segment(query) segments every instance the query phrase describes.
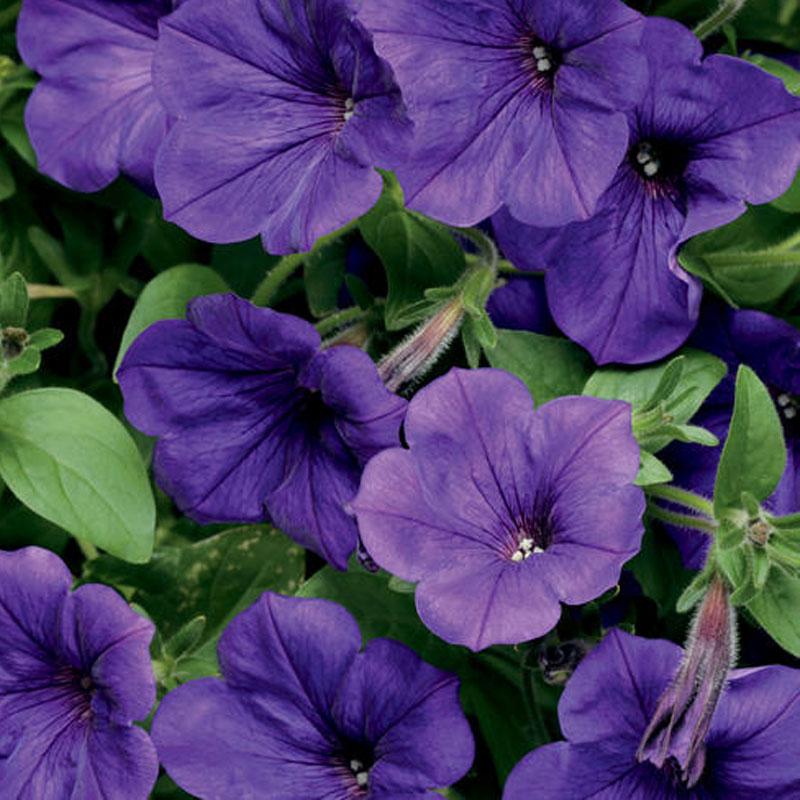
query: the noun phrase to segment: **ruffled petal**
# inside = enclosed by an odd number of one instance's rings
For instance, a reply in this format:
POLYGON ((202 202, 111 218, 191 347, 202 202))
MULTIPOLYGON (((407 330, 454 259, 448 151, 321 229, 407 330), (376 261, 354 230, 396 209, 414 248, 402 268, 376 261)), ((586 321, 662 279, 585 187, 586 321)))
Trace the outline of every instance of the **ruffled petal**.
POLYGON ((108 185, 122 172, 149 190, 153 190, 153 162, 168 127, 167 118, 155 95, 151 80, 151 64, 156 43, 158 18, 170 13, 173 5, 167 0, 148 0, 142 3, 118 2, 110 4, 101 0, 30 0, 21 11, 17 39, 25 62, 45 78, 34 92, 26 110, 26 125, 38 159, 39 169, 70 188, 82 191, 95 191, 108 185))
POLYGON ((459 705, 457 678, 421 661, 415 653, 400 643, 386 639, 374 639, 353 662, 341 687, 333 711, 339 729, 350 741, 370 741, 374 749, 375 764, 370 771, 371 791, 418 791, 451 785, 463 777, 471 765, 474 754, 474 744, 469 725, 459 705))

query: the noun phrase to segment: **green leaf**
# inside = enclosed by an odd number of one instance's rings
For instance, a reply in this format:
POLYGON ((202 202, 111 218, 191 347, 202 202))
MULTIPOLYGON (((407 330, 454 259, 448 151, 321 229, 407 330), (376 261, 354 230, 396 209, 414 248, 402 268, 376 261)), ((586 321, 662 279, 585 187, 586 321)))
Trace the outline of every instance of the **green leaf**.
POLYGON ((750 368, 741 365, 736 380, 735 405, 729 432, 720 461, 715 482, 714 503, 715 512, 719 518, 724 510, 738 508, 741 504, 742 492, 748 492, 760 502, 769 497, 776 487, 785 469, 787 457, 781 423, 768 390, 750 368))
POLYGON ((73 390, 50 388, 21 393, 0 400, 0 475, 17 498, 34 511, 78 537, 83 538, 125 560, 137 563, 146 561, 152 552, 155 521, 155 505, 147 473, 135 444, 121 423, 101 405, 89 397, 73 390))
POLYGON ((397 211, 389 214, 381 221, 374 239, 370 243, 386 269, 389 287, 385 313, 386 325, 389 330, 399 330, 408 324, 403 315, 406 310, 424 298, 425 290, 431 287, 448 286, 456 282, 464 270, 466 261, 463 251, 445 226, 411 212, 397 211))
POLYGON ((537 406, 561 396, 580 394, 590 374, 592 361, 588 354, 577 345, 565 339, 550 337, 528 332, 498 329, 498 343, 495 348, 485 351, 492 367, 506 370, 518 376, 528 387, 537 406))
POLYGON ((20 273, 14 272, 0 283, 0 326, 7 327, 25 328, 28 314, 29 302, 26 281, 20 273))
POLYGON ((726 374, 727 368, 723 361, 708 353, 687 348, 676 358, 643 368, 636 369, 617 367, 602 368, 593 374, 586 384, 583 393, 595 397, 624 400, 631 404, 635 414, 655 408, 662 404, 666 419, 656 419, 657 426, 639 443, 652 453, 656 453, 677 437, 694 441, 698 438, 711 443, 711 435, 694 427, 683 427, 695 414, 705 400, 726 374))
POLYGON ((326 567, 301 586, 297 594, 303 597, 318 597, 328 599, 343 605, 356 618, 364 638, 387 637, 397 639, 412 648, 425 660, 442 669, 457 671, 463 666, 470 652, 465 648, 446 644, 427 629, 419 619, 416 612, 413 593, 393 591, 389 586, 389 577, 386 573, 373 574, 359 568, 344 573, 326 567))
POLYGON ((13 174, 9 166, 8 161, 4 155, 0 152, 0 202, 4 201, 13 196, 16 192, 16 182, 13 174))
POLYGON ((187 303, 196 297, 229 291, 227 284, 215 271, 207 267, 198 265, 180 265, 167 270, 149 282, 142 292, 131 314, 124 332, 114 369, 115 374, 126 352, 138 335, 155 322, 166 319, 182 319, 185 315, 187 303))
POLYGON ((63 332, 59 330, 51 328, 43 328, 31 334, 28 343, 28 348, 34 348, 41 351, 51 348, 61 343, 64 338, 63 332))
POLYGON ((800 578, 778 569, 773 569, 762 591, 748 604, 747 608, 760 625, 770 634, 774 640, 795 657, 800 657, 800 615, 796 612, 800 606, 800 578))
POLYGON ((674 613, 679 598, 689 585, 693 575, 683 567, 678 549, 667 535, 659 530, 648 529, 645 534, 640 551, 626 566, 634 575, 643 588, 645 595, 653 600, 657 605, 661 616, 674 613))
POLYGON ((797 248, 797 237, 800 232, 800 219, 773 206, 765 205, 752 207, 741 217, 727 225, 694 238, 680 250, 679 260, 686 269, 699 277, 730 302, 741 306, 769 308, 780 300, 800 277, 800 252, 797 248))
POLYGON ((652 485, 669 483, 672 479, 673 475, 667 466, 655 456, 643 449, 640 452, 641 465, 640 463, 640 469, 635 481, 636 485, 643 487, 652 485))
POLYGON ((787 90, 793 94, 800 95, 800 72, 784 62, 773 59, 758 53, 744 55, 745 60, 758 66, 765 71, 779 78, 784 84, 787 90))
POLYGON ((399 182, 394 174, 390 172, 379 170, 383 178, 383 186, 382 193, 375 206, 360 219, 358 225, 363 238, 372 249, 377 252, 379 237, 379 228, 383 220, 390 214, 404 209, 404 194, 399 182))
POLYGON ((131 599, 145 609, 157 626, 164 641, 168 643, 178 636, 199 617, 205 617, 205 624, 190 657, 181 659, 182 679, 216 673, 216 644, 221 633, 233 617, 250 606, 266 591, 293 593, 298 586, 304 570, 303 550, 270 526, 247 526, 227 530, 191 545, 159 548, 148 565, 136 567, 105 557, 89 562, 85 579, 130 587, 134 590, 131 599))
POLYGON ((348 247, 344 240, 337 240, 330 244, 312 250, 304 263, 304 281, 309 308, 314 316, 320 318, 337 310, 339 293, 345 277, 348 247))

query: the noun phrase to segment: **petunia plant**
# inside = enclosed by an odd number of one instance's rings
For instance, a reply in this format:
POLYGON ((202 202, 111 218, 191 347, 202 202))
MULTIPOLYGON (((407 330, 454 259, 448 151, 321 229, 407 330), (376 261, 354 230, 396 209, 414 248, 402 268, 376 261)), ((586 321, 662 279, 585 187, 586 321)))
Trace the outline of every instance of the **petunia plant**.
POLYGON ((800 36, 800 6, 786 0, 0 0, 0 800, 628 800, 796 800, 800 795, 800 36))

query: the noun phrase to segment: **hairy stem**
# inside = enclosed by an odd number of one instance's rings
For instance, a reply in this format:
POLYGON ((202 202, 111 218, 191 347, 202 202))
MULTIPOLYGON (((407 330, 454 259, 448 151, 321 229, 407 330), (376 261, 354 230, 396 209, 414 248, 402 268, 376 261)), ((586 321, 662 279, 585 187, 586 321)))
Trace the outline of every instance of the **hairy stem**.
POLYGON ((693 492, 689 491, 670 485, 660 485, 647 486, 646 491, 651 498, 656 498, 689 508, 713 520, 714 514, 713 505, 711 501, 704 497, 693 492))
POLYGON ((717 31, 734 18, 745 5, 746 0, 723 0, 717 10, 694 29, 694 33, 701 41, 717 31))
POLYGON ((686 514, 681 514, 669 511, 651 503, 647 508, 647 513, 652 517, 676 527, 694 529, 712 536, 716 531, 715 524, 702 518, 686 514))
POLYGON ((293 254, 284 257, 270 270, 255 291, 251 299, 256 306, 270 306, 282 285, 288 281, 305 260, 306 254, 293 254))

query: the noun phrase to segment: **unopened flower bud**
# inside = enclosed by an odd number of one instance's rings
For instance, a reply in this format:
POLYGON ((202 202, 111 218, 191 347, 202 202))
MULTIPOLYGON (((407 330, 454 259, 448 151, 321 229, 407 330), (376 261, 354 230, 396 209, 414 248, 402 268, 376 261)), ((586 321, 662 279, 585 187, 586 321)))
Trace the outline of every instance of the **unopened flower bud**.
POLYGON ((692 625, 681 664, 675 679, 660 699, 653 717, 641 741, 637 755, 639 762, 649 761, 661 769, 665 769, 687 788, 693 787, 701 778, 705 765, 705 742, 713 716, 735 659, 736 641, 735 615, 729 600, 728 588, 719 576, 714 576, 692 625))
POLYGON ((465 312, 462 297, 458 295, 446 303, 429 319, 420 326, 396 348, 383 358, 378 367, 381 376, 387 389, 393 392, 422 378, 449 346, 460 330, 465 312))

